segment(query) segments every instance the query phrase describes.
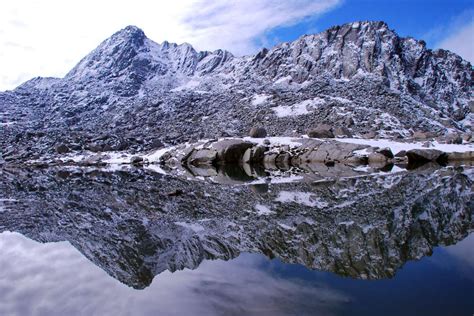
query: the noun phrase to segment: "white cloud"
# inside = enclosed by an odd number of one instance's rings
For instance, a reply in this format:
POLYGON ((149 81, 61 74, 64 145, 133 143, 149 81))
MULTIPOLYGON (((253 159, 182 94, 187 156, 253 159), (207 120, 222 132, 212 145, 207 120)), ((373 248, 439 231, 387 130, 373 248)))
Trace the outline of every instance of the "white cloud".
POLYGON ((34 76, 62 76, 69 70, 85 55, 111 34, 127 25, 136 25, 142 28, 148 37, 156 41, 188 42, 199 49, 213 50, 219 48, 227 49, 236 54, 245 54, 254 52, 257 48, 256 41, 274 27, 290 25, 308 17, 317 16, 338 5, 341 0, 262 0, 258 1, 244 0, 239 1, 227 0, 215 1, 193 0, 171 1, 152 1, 138 0, 132 2, 124 0, 112 0, 96 1, 91 0, 75 1, 52 0, 48 1, 30 0, 15 0, 0 3, 0 44, 2 48, 0 52, 0 90, 11 88, 34 76))
POLYGON ((474 64, 474 21, 472 21, 458 30, 440 42, 437 46, 441 48, 449 50, 459 55, 464 59, 474 64))
POLYGON ((435 47, 449 50, 459 55, 466 60, 467 60, 474 64, 474 10, 466 10, 459 15, 452 18, 450 22, 446 24, 433 29, 425 35, 429 38, 432 38, 436 43, 435 47))
POLYGON ((325 315, 333 314, 344 303, 352 299, 349 295, 332 288, 322 280, 309 282, 293 277, 279 276, 271 272, 271 267, 262 256, 252 255, 243 255, 237 259, 226 262, 218 260, 214 261, 205 261, 195 270, 186 270, 173 273, 166 271, 156 276, 150 287, 139 291, 129 288, 113 279, 85 258, 67 242, 40 244, 15 233, 3 232, 0 236, 0 296, 0 315, 229 315, 250 314, 283 315, 294 313, 296 309, 325 315))

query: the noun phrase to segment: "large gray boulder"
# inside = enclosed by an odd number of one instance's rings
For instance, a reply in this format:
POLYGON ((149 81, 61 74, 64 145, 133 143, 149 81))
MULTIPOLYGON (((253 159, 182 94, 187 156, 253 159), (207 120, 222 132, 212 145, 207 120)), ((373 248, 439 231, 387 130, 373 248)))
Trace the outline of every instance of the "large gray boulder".
POLYGON ((447 154, 439 150, 433 149, 412 149, 407 152, 406 155, 408 158, 409 163, 416 163, 437 162, 443 162, 447 160, 447 154))
POLYGON ((353 136, 349 129, 343 126, 341 127, 336 127, 334 130, 334 135, 337 137, 349 137, 349 138, 353 136))
POLYGON ((319 125, 315 128, 309 130, 308 132, 308 136, 312 138, 334 138, 334 134, 331 126, 324 124, 320 124, 322 125, 319 125))
POLYGON ((448 144, 462 144, 463 142, 463 137, 462 139, 461 135, 454 133, 450 134, 449 134, 445 137, 447 145, 448 144))
MULTIPOLYGON (((352 159, 357 156, 354 151, 366 148, 369 146, 348 143, 336 142, 324 142, 319 144, 318 144, 308 150, 295 159, 291 160, 297 163, 314 163, 318 162, 322 163, 335 162, 352 162, 356 160, 352 159)), ((303 150, 306 145, 304 145, 300 148, 303 150)))
POLYGON ((260 146, 255 146, 257 147, 252 147, 247 149, 244 154, 242 159, 244 163, 262 163, 264 158, 264 154, 267 149, 266 147, 260 146))
POLYGON ((463 153, 458 152, 448 153, 447 155, 448 161, 474 161, 474 151, 469 151, 467 152, 461 152, 463 153))
POLYGON ((265 138, 267 135, 267 133, 265 129, 260 127, 254 127, 250 129, 249 136, 253 138, 265 138))
POLYGON ((217 153, 217 161, 220 162, 230 163, 234 163, 242 161, 243 156, 246 150, 254 146, 253 143, 237 139, 226 139, 228 140, 223 140, 212 144, 211 146, 217 153))
POLYGON ((203 148, 201 149, 195 149, 192 153, 188 158, 187 160, 188 164, 195 165, 211 165, 217 158, 217 151, 213 149, 203 148))

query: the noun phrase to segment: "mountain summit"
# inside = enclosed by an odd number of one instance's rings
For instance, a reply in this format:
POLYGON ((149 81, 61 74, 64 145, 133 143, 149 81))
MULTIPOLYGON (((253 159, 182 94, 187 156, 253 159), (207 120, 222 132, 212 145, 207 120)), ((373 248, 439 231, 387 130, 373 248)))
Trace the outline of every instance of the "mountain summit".
POLYGON ((399 36, 384 23, 363 21, 336 26, 318 34, 303 36, 292 42, 280 44, 270 49, 264 49, 252 56, 236 57, 224 50, 198 52, 189 44, 156 43, 146 37, 143 31, 134 26, 129 26, 111 36, 88 55, 62 79, 36 78, 10 92, 0 93, 0 106, 2 129, 1 143, 3 155, 21 159, 31 157, 32 153, 52 153, 56 145, 66 143, 70 148, 99 150, 150 149, 162 142, 172 144, 193 139, 245 135, 252 126, 264 126, 270 135, 296 136, 319 124, 330 124, 335 128, 343 128, 357 136, 371 134, 378 137, 405 138, 418 131, 442 135, 452 132, 466 133, 472 130, 474 100, 472 96, 473 72, 471 64, 455 54, 445 50, 429 50, 423 41, 399 36))

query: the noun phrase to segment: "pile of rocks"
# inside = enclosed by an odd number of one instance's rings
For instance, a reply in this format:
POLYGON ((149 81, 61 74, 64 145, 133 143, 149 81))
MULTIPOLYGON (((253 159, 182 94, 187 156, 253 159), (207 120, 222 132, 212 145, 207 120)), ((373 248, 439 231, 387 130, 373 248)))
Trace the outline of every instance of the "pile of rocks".
POLYGON ((474 161, 473 152, 457 153, 447 153, 434 149, 414 149, 407 151, 400 151, 395 154, 388 148, 381 148, 342 142, 330 139, 299 138, 284 142, 272 142, 268 139, 252 141, 244 139, 234 138, 219 140, 215 139, 175 147, 162 156, 160 161, 162 165, 173 165, 180 164, 185 166, 196 167, 216 166, 226 164, 249 165, 259 165, 268 170, 280 169, 287 170, 292 167, 300 168, 310 164, 323 164, 327 166, 333 166, 340 164, 353 166, 362 165, 376 165, 380 167, 391 164, 402 164, 416 167, 429 162, 433 162, 443 165, 452 161, 474 161))
POLYGON ((254 142, 238 139, 211 140, 206 142, 200 142, 184 147, 177 147, 161 157, 161 163, 166 164, 178 161, 183 164, 193 166, 226 164, 230 163, 247 164, 260 164, 270 168, 286 169, 291 166, 298 166, 311 163, 322 163, 328 165, 333 165, 337 163, 351 164, 355 165, 373 163, 389 163, 393 160, 394 156, 390 149, 380 149, 369 146, 339 142, 331 140, 305 139, 296 139, 290 144, 271 144, 268 140, 261 142, 254 142))

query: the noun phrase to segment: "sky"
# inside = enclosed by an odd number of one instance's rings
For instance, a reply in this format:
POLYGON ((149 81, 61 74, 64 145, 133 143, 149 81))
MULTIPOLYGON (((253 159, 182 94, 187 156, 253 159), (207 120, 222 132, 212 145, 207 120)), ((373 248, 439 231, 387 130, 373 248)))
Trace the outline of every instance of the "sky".
POLYGON ((166 41, 180 43, 187 42, 199 50, 226 49, 237 55, 253 54, 263 47, 270 47, 283 41, 291 41, 303 35, 323 31, 331 26, 355 21, 368 20, 384 21, 401 36, 409 36, 425 40, 429 48, 443 48, 457 53, 470 62, 474 63, 474 0, 257 0, 221 0, 217 1, 195 0, 163 1, 93 0, 17 0, 1 2, 0 10, 0 91, 14 88, 23 82, 37 76, 63 77, 81 59, 112 34, 128 25, 135 25, 143 29, 148 37, 157 42, 166 41))

